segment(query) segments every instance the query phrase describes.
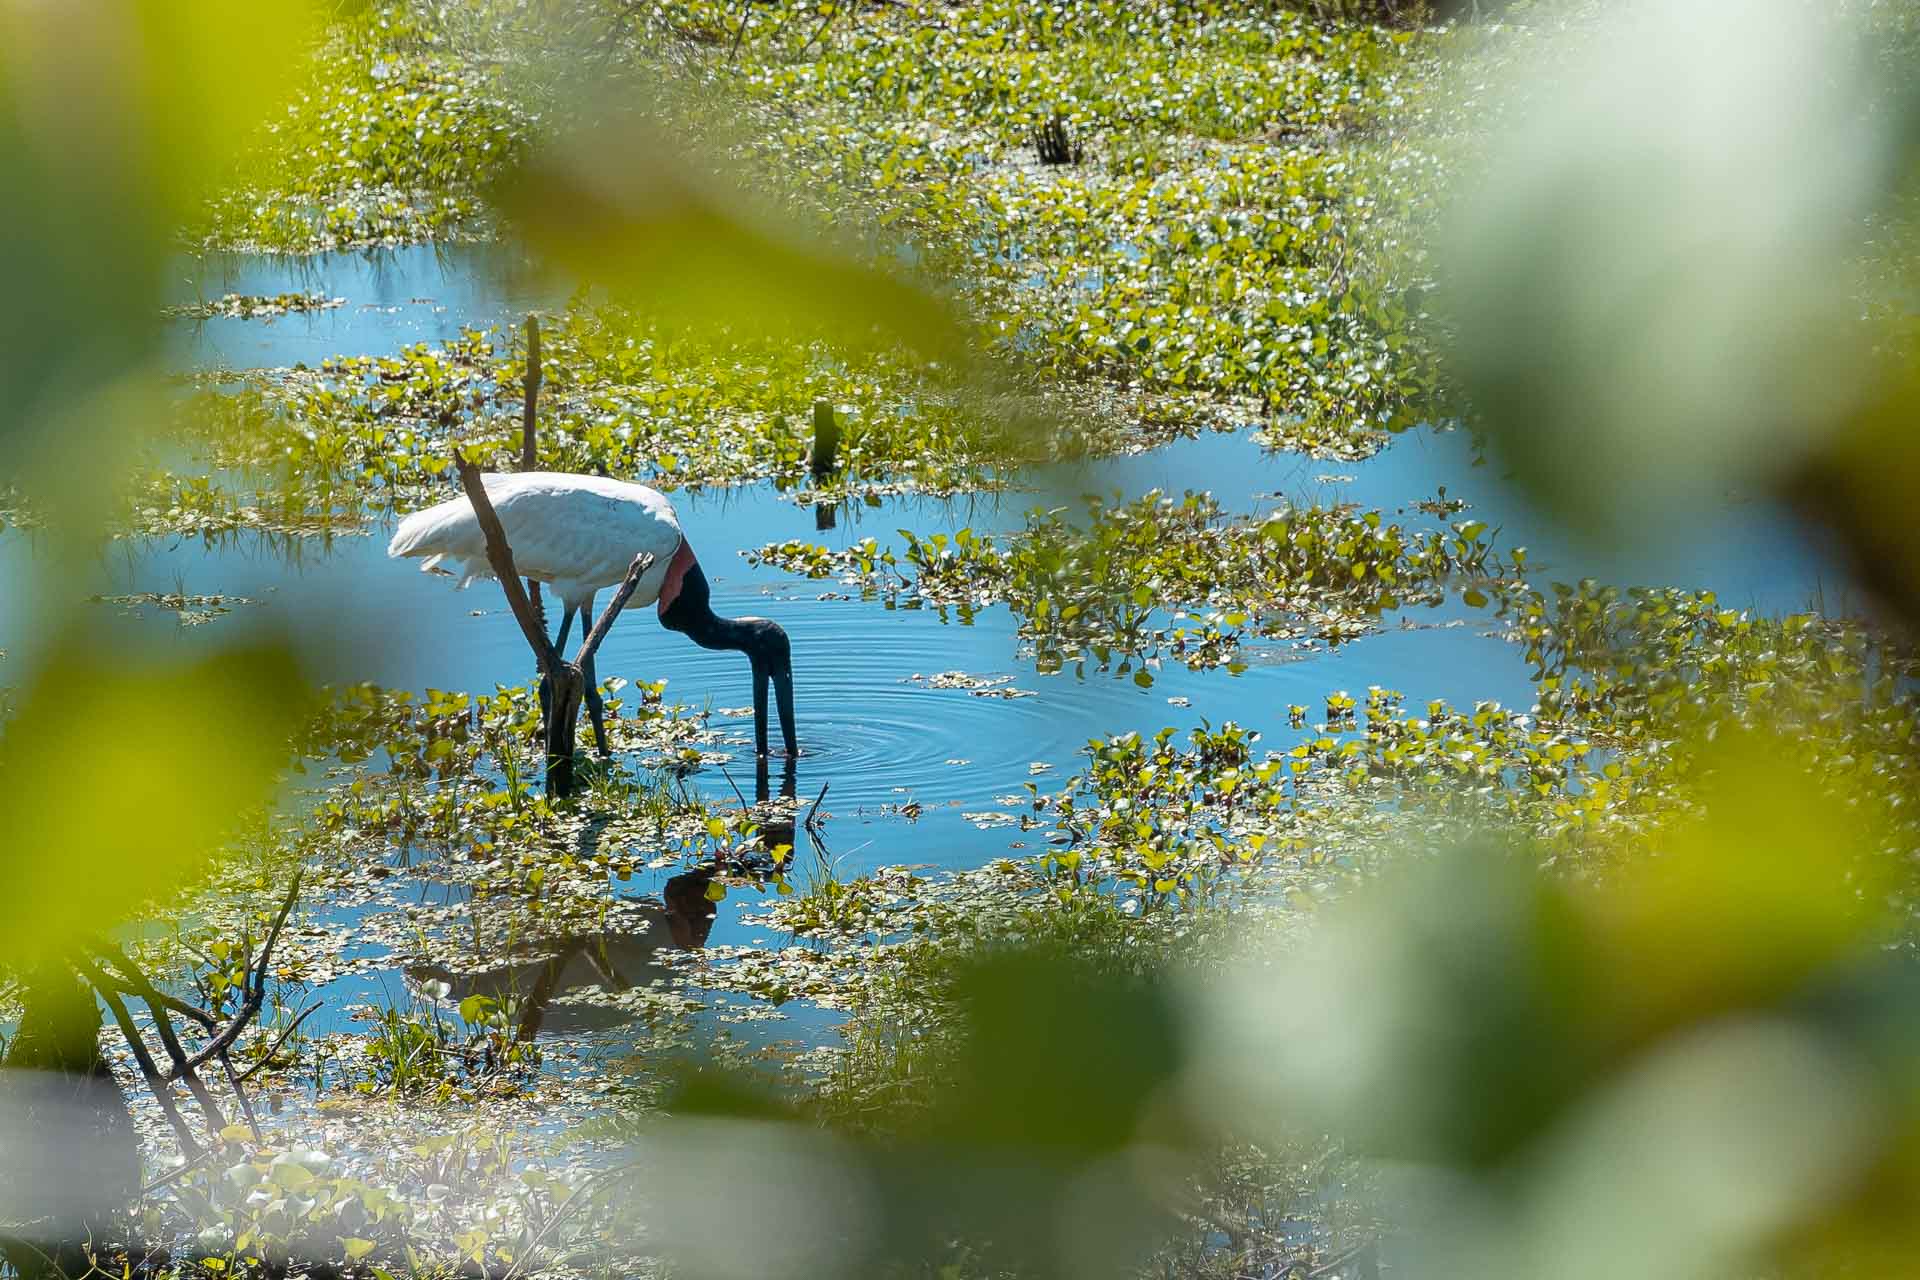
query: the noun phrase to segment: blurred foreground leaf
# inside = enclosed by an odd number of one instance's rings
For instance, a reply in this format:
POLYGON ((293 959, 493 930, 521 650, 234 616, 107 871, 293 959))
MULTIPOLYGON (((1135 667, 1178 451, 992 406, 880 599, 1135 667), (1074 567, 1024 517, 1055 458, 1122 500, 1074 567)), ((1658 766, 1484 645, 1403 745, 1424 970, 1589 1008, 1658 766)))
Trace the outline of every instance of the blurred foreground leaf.
POLYGON ((892 1275, 901 1266, 975 1255, 981 1269, 1037 1276, 1115 1274, 1138 1262, 1176 1226, 1171 1206, 1212 1134, 1191 1121, 1174 1088, 1182 1054, 1164 977, 1121 973, 1059 946, 1005 947, 947 963, 934 980, 961 1020, 924 1063, 925 1107, 910 1101, 874 1114, 855 1132, 825 1133, 768 1095, 704 1072, 692 1077, 668 1106, 675 1118, 648 1132, 628 1192, 648 1203, 649 1239, 663 1246, 681 1274, 720 1278, 785 1273, 892 1275), (729 1188, 725 1201, 709 1193, 716 1184, 729 1188))
POLYGON ((1885 209, 1897 183, 1907 100, 1884 84, 1849 19, 1822 6, 1718 0, 1644 0, 1611 8, 1539 42, 1496 114, 1489 154, 1450 208, 1442 270, 1456 371, 1474 408, 1519 474, 1579 528, 1616 539, 1654 536, 1735 488, 1762 483, 1824 437, 1857 396, 1870 337, 1859 319, 1869 215, 1885 209))
POLYGON ((282 646, 235 647, 190 664, 164 664, 79 650, 54 658, 38 673, 0 737, 0 804, 10 816, 0 851, 0 903, 4 903, 5 960, 19 967, 60 949, 75 936, 108 929, 141 901, 166 891, 213 853, 245 811, 268 800, 291 734, 309 704, 297 663, 282 646))
POLYGON ((14 301, 0 313, 0 440, 8 457, 4 478, 57 510, 83 497, 97 503, 113 475, 99 445, 143 432, 148 416, 117 414, 96 398, 156 356, 166 272, 176 233, 290 83, 289 72, 313 30, 314 6, 301 0, 208 0, 178 5, 157 0, 82 0, 56 4, 0 0, 0 190, 0 261, 14 301))
POLYGON ((965 334, 956 312, 926 288, 892 271, 864 262, 855 250, 808 233, 793 214, 783 218, 773 204, 696 169, 658 123, 625 109, 549 139, 501 186, 496 201, 521 223, 533 245, 569 271, 680 321, 741 332, 828 339, 854 350, 904 343, 930 360, 959 361, 967 351, 965 334))
POLYGON ((1705 1276, 1790 1257, 1806 1239, 1827 1239, 1822 1258, 1859 1258, 1858 1242, 1882 1241, 1920 1196, 1920 1038, 1910 1032, 1920 978, 1909 958, 1884 950, 1895 925, 1878 845, 1847 795, 1818 793, 1787 740, 1741 737, 1730 730, 1703 753, 1702 808, 1639 833, 1631 861, 1593 882, 1540 873, 1523 851, 1459 853, 1401 869, 1328 913, 1304 947, 1280 961, 1242 964, 1233 980, 1198 985, 1193 1105, 1274 1141, 1326 1130, 1349 1136, 1399 1174, 1407 1198, 1390 1216, 1409 1223, 1434 1275, 1705 1276))

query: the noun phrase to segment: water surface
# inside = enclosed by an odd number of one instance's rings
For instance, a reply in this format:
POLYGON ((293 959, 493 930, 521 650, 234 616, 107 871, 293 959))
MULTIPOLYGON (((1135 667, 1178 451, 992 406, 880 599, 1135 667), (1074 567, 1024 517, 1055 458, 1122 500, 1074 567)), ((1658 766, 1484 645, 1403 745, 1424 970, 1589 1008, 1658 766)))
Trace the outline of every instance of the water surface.
MULTIPOLYGON (((1037 674, 1022 653, 1010 610, 989 607, 968 625, 848 597, 841 588, 747 565, 738 551, 794 537, 842 548, 868 536, 897 545, 896 531, 1017 530, 1032 504, 1075 505, 1080 494, 1209 491, 1229 513, 1255 515, 1281 504, 1357 504, 1421 526, 1437 520, 1413 504, 1445 494, 1502 531, 1499 546, 1527 545, 1531 564, 1551 578, 1714 587, 1727 603, 1774 613, 1803 608, 1832 574, 1777 511, 1744 502, 1674 516, 1679 553, 1584 546, 1535 512, 1461 431, 1418 430, 1364 462, 1330 462, 1263 451, 1247 432, 1203 435, 1139 454, 1043 469, 1029 491, 944 501, 905 497, 841 510, 831 530, 768 485, 681 493, 673 499, 723 613, 772 616, 792 635, 801 744, 795 787, 802 799, 824 794, 824 848, 799 833, 801 862, 820 856, 844 876, 902 862, 941 871, 977 866, 1025 846, 1006 818, 1029 782, 1056 787, 1092 736, 1235 720, 1262 732, 1266 748, 1290 746, 1289 706, 1321 707, 1328 692, 1385 686, 1424 701, 1531 703, 1531 690, 1518 648, 1494 636, 1486 613, 1453 606, 1395 615, 1380 632, 1332 649, 1254 648, 1244 674, 1162 667, 1151 690, 1107 675, 1037 674), (929 677, 958 671, 1023 695, 1009 698, 931 686, 929 677)), ((190 652, 244 628, 275 628, 313 638, 315 679, 475 690, 528 682, 533 661, 493 583, 462 592, 384 554, 390 526, 301 546, 297 558, 260 539, 164 539, 110 544, 82 580, 51 581, 30 535, 0 534, 0 594, 20 605, 0 615, 1 679, 17 684, 32 666, 34 619, 50 595, 191 591, 244 596, 258 602, 200 628, 101 608, 97 624, 133 652, 190 652)), ((367 255, 239 256, 183 265, 179 300, 311 290, 346 299, 340 308, 271 320, 216 319, 175 325, 178 362, 191 367, 278 367, 450 339, 464 327, 506 324, 565 295, 509 248, 429 246, 367 255)), ((723 803, 753 778, 747 665, 742 655, 696 649, 641 608, 622 617, 599 655, 600 676, 668 680, 667 699, 711 709, 727 733, 731 764, 698 773, 690 783, 723 803)), ((636 966, 651 964, 649 948, 685 945, 665 923, 675 892, 664 870, 609 888, 632 927, 618 945, 636 966)), ((366 910, 434 903, 465 893, 426 876, 398 878, 378 908, 322 909, 327 924, 352 932, 366 910)), ((324 1025, 338 1026, 345 1002, 393 998, 402 976, 392 971, 338 983, 324 1025)), ((743 924, 738 895, 721 904, 707 944, 780 942, 743 924)), ((619 1023, 591 1027, 582 1044, 618 1044, 619 1023)), ((832 1018, 812 1010, 797 1029, 818 1035, 832 1018)))

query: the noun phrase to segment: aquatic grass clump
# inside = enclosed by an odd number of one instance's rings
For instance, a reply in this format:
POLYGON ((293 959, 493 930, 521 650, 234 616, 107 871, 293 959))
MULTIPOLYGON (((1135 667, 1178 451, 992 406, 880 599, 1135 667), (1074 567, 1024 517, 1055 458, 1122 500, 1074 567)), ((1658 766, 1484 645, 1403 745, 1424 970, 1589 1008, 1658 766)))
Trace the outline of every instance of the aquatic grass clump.
POLYGON ((814 578, 836 578, 894 606, 952 609, 963 623, 989 604, 1005 603, 1015 611, 1040 671, 1093 664, 1151 685, 1151 668, 1172 659, 1192 668, 1244 669, 1240 649, 1249 636, 1334 643, 1365 633, 1384 614, 1409 606, 1439 604, 1455 585, 1483 604, 1481 588, 1513 567, 1494 552, 1490 529, 1481 521, 1461 521, 1446 531, 1420 532, 1384 521, 1380 513, 1292 507, 1258 520, 1229 520, 1210 496, 1190 493, 1177 502, 1155 491, 1131 502, 1090 500, 1084 521, 1069 520, 1059 510, 1030 512, 1025 530, 1003 542, 968 530, 922 537, 903 529, 904 550, 882 549, 873 538, 838 552, 796 541, 762 547, 748 557, 814 578))
POLYGON ((442 1010, 448 984, 428 978, 405 1006, 393 1003, 360 1011, 370 1026, 364 1047, 370 1075, 352 1086, 359 1093, 436 1094, 443 1100, 463 1090, 512 1088, 516 1080, 537 1069, 542 1055, 533 1040, 518 1035, 517 999, 509 992, 500 997, 473 994, 442 1010))

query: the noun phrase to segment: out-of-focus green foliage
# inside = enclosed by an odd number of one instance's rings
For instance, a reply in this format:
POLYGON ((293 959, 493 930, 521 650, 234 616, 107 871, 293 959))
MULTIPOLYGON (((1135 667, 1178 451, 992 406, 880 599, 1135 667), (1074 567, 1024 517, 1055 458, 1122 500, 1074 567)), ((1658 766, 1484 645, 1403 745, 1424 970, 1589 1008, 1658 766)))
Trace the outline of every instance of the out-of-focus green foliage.
POLYGON ((1912 1200, 1915 1058, 1910 960, 1885 948, 1901 922, 1886 910, 1886 866, 1858 815, 1804 787, 1783 742, 1735 737, 1716 753, 1702 819, 1671 830, 1653 855, 1594 885, 1543 878, 1509 855, 1460 856, 1409 870, 1331 914, 1299 956, 1252 966, 1201 991, 1202 1094, 1240 1116, 1264 1115, 1283 1126, 1333 1125, 1403 1165, 1422 1258, 1440 1274, 1607 1274, 1624 1259, 1646 1274, 1693 1275, 1781 1260, 1874 1267, 1902 1247, 1912 1200))
POLYGON ((265 801, 283 760, 283 743, 303 710, 304 696, 296 663, 279 645, 239 647, 191 664, 152 664, 116 654, 111 662, 82 644, 41 667, 0 739, 0 796, 11 815, 0 861, 0 887, 8 910, 6 960, 23 966, 123 916, 203 863, 228 832, 237 811, 265 801), (192 750, 156 750, 168 742, 192 744, 192 750))
POLYGON ((558 136, 500 182, 496 196, 534 246, 562 268, 672 321, 752 334, 831 337, 847 348, 905 346, 926 360, 951 362, 965 355, 966 341, 956 317, 925 288, 825 243, 810 242, 742 187, 724 185, 681 160, 650 118, 627 111, 596 118, 590 126, 558 136), (651 163, 633 164, 634 156, 651 157, 651 163))
POLYGON ((225 171, 251 122, 269 107, 311 27, 312 11, 301 3, 246 4, 222 0, 189 6, 103 2, 66 5, 11 3, 0 11, 0 173, 13 197, 0 214, 0 260, 15 296, 32 304, 10 306, 0 328, 0 437, 7 455, 7 484, 87 525, 98 515, 134 435, 156 417, 139 379, 158 350, 163 269, 175 229, 225 171))
POLYGON ((1691 507, 1766 485, 1821 445, 1874 390, 1872 350, 1884 337, 1885 308, 1907 306, 1883 287, 1901 276, 1896 197, 1912 181, 1907 165, 1915 124, 1910 61, 1895 71, 1872 53, 1904 6, 1817 8, 1687 1, 1628 4, 1600 15, 1583 13, 1501 63, 1502 90, 1486 96, 1496 124, 1469 160, 1450 208, 1441 267, 1456 371, 1477 420, 1499 435, 1502 455, 1574 524, 1610 537, 1652 536, 1684 524, 1691 507))

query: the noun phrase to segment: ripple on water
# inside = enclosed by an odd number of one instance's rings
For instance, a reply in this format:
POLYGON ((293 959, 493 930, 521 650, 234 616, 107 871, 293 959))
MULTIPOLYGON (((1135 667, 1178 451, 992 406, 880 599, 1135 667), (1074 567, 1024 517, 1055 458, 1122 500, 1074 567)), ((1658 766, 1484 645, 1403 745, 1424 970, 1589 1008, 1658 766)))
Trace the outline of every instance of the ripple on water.
MULTIPOLYGON (((883 613, 884 625, 861 625, 850 635, 849 620, 867 621, 878 609, 840 601, 788 600, 778 610, 796 653, 796 701, 803 755, 798 768, 800 790, 812 792, 829 782, 835 808, 841 811, 907 802, 981 804, 1020 786, 1035 761, 1062 763, 1083 743, 1089 714, 1075 704, 1106 701, 1106 691, 1040 678, 1007 666, 1017 644, 1011 616, 992 610, 971 628, 944 624, 931 612, 883 613), (947 672, 964 673, 958 687, 940 687, 947 672), (1082 695, 1061 699, 1062 689, 1082 695)), ((706 692, 728 707, 747 703, 748 677, 737 655, 687 651, 683 644, 678 654, 663 646, 656 650, 663 674, 671 670, 671 695, 696 699, 706 692)), ((733 719, 729 737, 743 753, 751 747, 751 719, 733 719)), ((658 638, 640 634, 631 641, 633 650, 652 649, 658 638)))

